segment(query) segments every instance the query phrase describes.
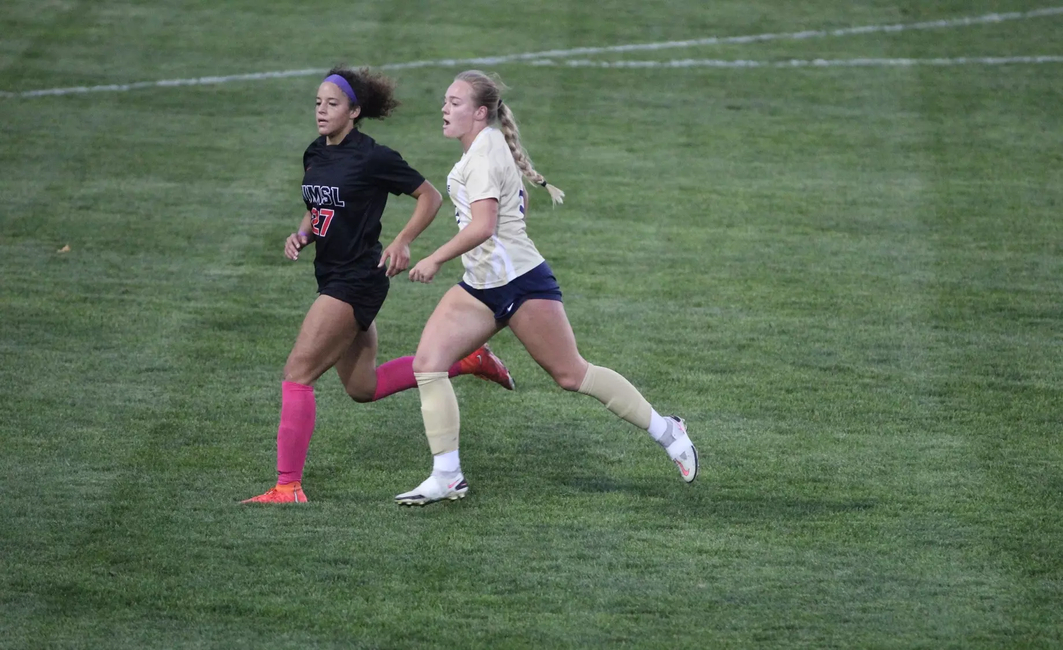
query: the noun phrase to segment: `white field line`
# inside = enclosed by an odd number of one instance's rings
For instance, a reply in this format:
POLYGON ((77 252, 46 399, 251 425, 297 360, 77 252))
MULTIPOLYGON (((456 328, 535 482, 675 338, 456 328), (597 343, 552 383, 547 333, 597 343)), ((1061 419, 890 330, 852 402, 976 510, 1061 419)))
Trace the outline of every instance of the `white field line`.
POLYGON ((541 66, 587 67, 602 68, 685 68, 698 67, 721 68, 788 68, 811 67, 884 67, 986 65, 1039 64, 1052 63, 1063 63, 1063 56, 1015 56, 1011 57, 966 57, 915 59, 905 58, 801 59, 780 60, 776 61, 745 60, 690 59, 661 61, 641 60, 604 61, 572 59, 559 61, 547 59, 532 61, 530 65, 541 66))
MULTIPOLYGON (((1059 15, 1063 14, 1063 5, 1022 12, 994 13, 977 16, 887 25, 872 25, 826 30, 811 30, 783 33, 771 33, 726 37, 709 37, 700 39, 553 50, 474 58, 426 60, 385 64, 375 67, 382 70, 394 70, 433 67, 451 67, 499 64, 517 62, 542 61, 547 59, 601 54, 660 50, 724 44, 737 44, 779 40, 799 40, 815 38, 848 36, 875 33, 893 33, 917 30, 943 29, 1059 15)), ((104 92, 118 92, 138 89, 217 84, 232 82, 319 75, 325 73, 323 69, 293 70, 153 81, 21 91, 0 91, 0 98, 19 98, 104 92)))

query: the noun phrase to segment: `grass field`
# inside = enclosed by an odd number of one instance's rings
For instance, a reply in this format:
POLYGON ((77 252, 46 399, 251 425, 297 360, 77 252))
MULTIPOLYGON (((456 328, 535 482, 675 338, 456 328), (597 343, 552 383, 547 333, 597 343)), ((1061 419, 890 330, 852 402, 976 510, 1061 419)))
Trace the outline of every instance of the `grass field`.
MULTIPOLYGON (((0 20, 0 463, 5 524, 0 529, 0 648, 424 648, 1062 647, 1063 628, 1063 9, 1024 0, 675 2, 430 2, 5 0, 0 20), (285 261, 280 246, 302 215, 300 155, 312 138, 316 73, 180 85, 153 82, 326 68, 337 62, 386 66, 405 105, 390 121, 364 125, 440 187, 461 148, 441 136, 439 98, 464 58, 550 52, 478 65, 501 74, 535 165, 569 195, 564 208, 549 210, 545 193, 534 192, 528 229, 558 275, 584 357, 628 376, 661 412, 684 415, 703 458, 703 475, 689 488, 649 438, 585 397, 560 391, 506 331, 494 343, 519 382, 515 394, 467 377, 454 381, 463 409, 463 466, 473 489, 463 502, 407 511, 390 500, 422 480, 431 465, 415 391, 363 406, 350 401, 333 373, 318 383, 318 423, 306 470, 307 507, 247 508, 235 503, 272 485, 281 369, 315 289, 311 263, 285 261), (760 34, 780 37, 590 52, 578 49, 760 34), (832 65, 725 68, 667 61, 830 61, 832 65), (36 96, 31 91, 139 83, 143 86, 36 96), (1042 62, 986 63, 972 57, 1040 57, 1042 62), (895 29, 831 31, 854 26, 921 25, 895 29), (592 67, 605 60, 639 67, 592 67)), ((452 262, 430 286, 396 282, 380 318, 381 361, 413 352, 429 309, 461 272, 452 262)), ((413 251, 419 258, 455 231, 448 202, 413 251)), ((387 209, 385 236, 399 231, 414 203, 401 197, 387 209)))

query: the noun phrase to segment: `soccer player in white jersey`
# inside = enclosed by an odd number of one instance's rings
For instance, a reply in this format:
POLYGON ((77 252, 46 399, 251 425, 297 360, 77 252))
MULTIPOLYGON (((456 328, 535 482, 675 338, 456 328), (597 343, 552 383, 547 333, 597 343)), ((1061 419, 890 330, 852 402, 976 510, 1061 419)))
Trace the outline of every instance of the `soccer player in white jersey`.
POLYGON ((424 328, 413 364, 420 395, 424 423, 433 458, 433 473, 414 490, 395 496, 400 505, 424 505, 437 501, 462 499, 469 489, 458 460, 459 408, 447 371, 450 365, 487 341, 507 325, 531 355, 563 389, 594 396, 618 416, 645 430, 664 448, 688 484, 698 476, 698 457, 681 417, 659 415, 633 385, 615 371, 588 363, 580 354, 563 305, 561 291, 548 265, 526 233, 525 216, 527 205, 523 178, 548 190, 554 203, 561 203, 565 195, 536 172, 521 142, 512 111, 501 101, 501 82, 477 70, 460 73, 446 91, 442 109, 444 137, 460 140, 465 153, 448 176, 448 191, 456 209, 459 233, 409 271, 410 280, 429 283, 444 263, 460 255, 466 270, 462 281, 443 296, 424 328))

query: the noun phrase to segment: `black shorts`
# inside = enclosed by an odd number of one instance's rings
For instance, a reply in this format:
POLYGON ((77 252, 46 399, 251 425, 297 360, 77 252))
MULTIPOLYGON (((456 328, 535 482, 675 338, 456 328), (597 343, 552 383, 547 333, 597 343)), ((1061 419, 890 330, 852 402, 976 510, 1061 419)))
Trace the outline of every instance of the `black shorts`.
POLYGON ((353 310, 355 318, 361 330, 366 331, 374 321, 384 302, 388 293, 390 282, 386 275, 358 280, 343 280, 333 279, 322 283, 319 279, 319 294, 329 296, 349 304, 353 310))
POLYGON ((497 322, 506 323, 524 302, 531 299, 542 299, 562 301, 562 291, 546 261, 503 286, 484 290, 474 288, 462 281, 458 284, 475 298, 491 309, 497 322))

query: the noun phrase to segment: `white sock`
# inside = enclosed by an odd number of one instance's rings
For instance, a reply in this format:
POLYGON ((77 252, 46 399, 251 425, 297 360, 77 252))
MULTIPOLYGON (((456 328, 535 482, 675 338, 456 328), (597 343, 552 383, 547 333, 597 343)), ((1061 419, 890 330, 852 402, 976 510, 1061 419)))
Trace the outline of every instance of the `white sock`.
POLYGON ((458 450, 448 451, 433 456, 433 473, 438 473, 451 474, 460 471, 460 463, 458 450))
POLYGON ((651 411, 651 424, 648 430, 657 443, 667 450, 672 445, 676 442, 677 436, 681 435, 681 431, 678 427, 674 419, 660 416, 656 411, 651 411), (655 435, 654 431, 661 430, 655 426, 663 427, 663 432, 655 435))
POLYGON ((648 431, 653 439, 659 441, 664 434, 669 430, 667 421, 653 409, 651 409, 650 420, 648 431))

